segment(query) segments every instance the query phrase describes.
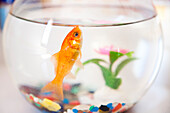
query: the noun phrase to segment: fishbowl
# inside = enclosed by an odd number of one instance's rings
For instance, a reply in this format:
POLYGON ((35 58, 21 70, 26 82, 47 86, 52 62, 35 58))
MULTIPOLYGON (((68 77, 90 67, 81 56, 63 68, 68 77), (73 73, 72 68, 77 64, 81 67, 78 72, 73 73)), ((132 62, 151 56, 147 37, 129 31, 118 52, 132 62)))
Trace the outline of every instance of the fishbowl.
POLYGON ((135 0, 16 0, 13 5, 8 15, 3 33, 3 46, 6 63, 9 71, 15 81, 15 84, 23 96, 31 104, 40 110, 45 113, 89 113, 93 112, 98 113, 114 113, 126 111, 137 103, 148 89, 154 80, 158 72, 161 62, 163 49, 162 40, 162 35, 159 21, 154 7, 151 0, 133 1, 135 0))

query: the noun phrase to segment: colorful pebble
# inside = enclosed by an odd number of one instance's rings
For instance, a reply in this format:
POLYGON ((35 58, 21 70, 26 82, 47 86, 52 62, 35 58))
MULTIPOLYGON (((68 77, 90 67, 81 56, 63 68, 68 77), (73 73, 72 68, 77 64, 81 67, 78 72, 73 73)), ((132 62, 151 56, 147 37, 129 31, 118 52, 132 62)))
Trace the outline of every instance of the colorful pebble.
POLYGON ((100 109, 97 107, 95 107, 94 105, 92 106, 88 109, 92 112, 96 112, 100 109))
POLYGON ((40 103, 36 103, 34 104, 38 107, 41 107, 41 104, 40 103))
POLYGON ((33 98, 34 102, 38 103, 36 102, 39 102, 39 98, 35 97, 34 96, 34 100, 33 98))
POLYGON ((75 113, 78 113, 78 110, 76 109, 71 110, 75 113))
POLYGON ((68 108, 66 113, 73 113, 72 110, 69 109, 68 108))
POLYGON ((71 88, 71 93, 76 94, 79 92, 79 87, 76 86, 71 88))
POLYGON ((69 103, 71 105, 80 105, 80 102, 76 100, 69 103))
POLYGON ((41 94, 48 96, 52 94, 52 92, 46 92, 41 94))
POLYGON ((65 104, 69 104, 69 100, 66 98, 64 98, 63 103, 65 104))
POLYGON ((122 104, 118 103, 118 105, 111 111, 114 112, 115 112, 119 110, 122 106, 122 104))
POLYGON ((26 93, 26 99, 31 103, 34 101, 32 100, 31 100, 29 95, 27 94, 26 93))
POLYGON ((106 104, 108 105, 106 106, 112 110, 114 108, 112 103, 108 103, 110 104, 106 104))
POLYGON ((71 85, 67 84, 65 84, 64 83, 63 88, 65 91, 70 91, 71 89, 71 85))
POLYGON ((40 107, 41 107, 41 99, 40 99, 36 97, 32 94, 28 94, 30 95, 26 94, 26 99, 27 97, 28 101, 35 104, 35 106, 40 107))
POLYGON ((125 106, 127 104, 123 103, 122 102, 122 106, 125 106))
POLYGON ((61 109, 61 106, 58 104, 46 98, 44 99, 43 100, 41 104, 42 106, 50 111, 57 111, 61 109))
MULTIPOLYGON (((56 111, 50 111, 50 113, 63 113, 64 111, 63 105, 61 104, 59 104, 61 108, 60 110, 56 111)), ((49 112, 48 111, 48 113, 49 113, 49 112)))
POLYGON ((107 106, 103 105, 102 104, 99 108, 100 110, 105 111, 109 111, 109 108, 107 106))
POLYGON ((34 95, 30 94, 29 96, 30 100, 34 101, 34 95))
POLYGON ((90 107, 89 110, 91 111, 94 107, 94 105, 90 107))
POLYGON ((93 109, 89 111, 94 112, 96 112, 100 109, 97 107, 93 107, 93 109))

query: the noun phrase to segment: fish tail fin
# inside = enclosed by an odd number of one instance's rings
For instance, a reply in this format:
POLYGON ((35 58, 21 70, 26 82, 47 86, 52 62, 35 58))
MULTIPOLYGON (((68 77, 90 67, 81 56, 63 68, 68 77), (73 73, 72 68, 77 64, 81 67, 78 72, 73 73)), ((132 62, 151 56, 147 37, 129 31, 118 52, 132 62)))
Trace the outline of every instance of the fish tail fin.
POLYGON ((62 83, 60 84, 58 84, 51 82, 49 83, 41 89, 41 93, 51 92, 53 94, 51 96, 55 98, 56 100, 61 101, 64 99, 63 92, 63 88, 62 83))

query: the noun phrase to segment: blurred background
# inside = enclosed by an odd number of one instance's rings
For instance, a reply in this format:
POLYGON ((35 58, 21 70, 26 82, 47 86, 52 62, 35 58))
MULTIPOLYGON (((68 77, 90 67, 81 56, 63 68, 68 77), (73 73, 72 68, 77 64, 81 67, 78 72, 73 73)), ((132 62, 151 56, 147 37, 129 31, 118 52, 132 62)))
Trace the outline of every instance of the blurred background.
MULTIPOLYGON (((169 71, 170 63, 170 59, 169 61, 170 55, 170 31, 169 33, 170 27, 170 0, 154 0, 154 4, 155 4, 158 15, 161 21, 164 38, 164 56, 161 68, 158 76, 156 80, 149 90, 139 102, 130 110, 126 113, 170 113, 170 74, 169 76, 170 70, 169 71)), ((3 58, 2 49, 2 33, 5 20, 12 3, 15 1, 13 0, 1 0, 0 3, 0 113, 41 113, 38 110, 25 101, 17 90, 18 90, 13 84, 8 72, 5 66, 3 58)))

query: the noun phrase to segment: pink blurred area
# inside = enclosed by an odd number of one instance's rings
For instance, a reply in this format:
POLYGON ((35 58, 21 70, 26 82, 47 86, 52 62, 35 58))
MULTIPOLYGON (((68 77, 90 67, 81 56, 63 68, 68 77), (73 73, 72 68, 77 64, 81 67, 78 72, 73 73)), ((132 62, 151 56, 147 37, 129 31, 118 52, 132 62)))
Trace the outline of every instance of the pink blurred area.
MULTIPOLYGON (((165 0, 166 1, 164 4, 164 0, 160 0, 161 1, 156 0, 155 4, 156 4, 160 18, 161 18, 163 30, 164 32, 165 46, 163 62, 160 71, 159 75, 154 83, 144 97, 130 110, 126 113, 170 113, 170 75, 169 77, 170 69, 169 71, 170 62, 169 58, 170 58, 170 31, 169 33, 170 25, 170 0, 165 0)), ((41 112, 28 103, 26 101, 21 95, 18 91, 18 90, 13 84, 12 78, 10 77, 6 67, 5 66, 2 51, 2 31, 0 31, 0 113, 41 113, 41 112)))
POLYGON ((115 48, 112 44, 111 46, 107 46, 94 50, 98 53, 104 55, 109 55, 110 53, 110 51, 121 52, 119 53, 125 54, 129 52, 130 51, 125 49, 119 48, 115 48))

